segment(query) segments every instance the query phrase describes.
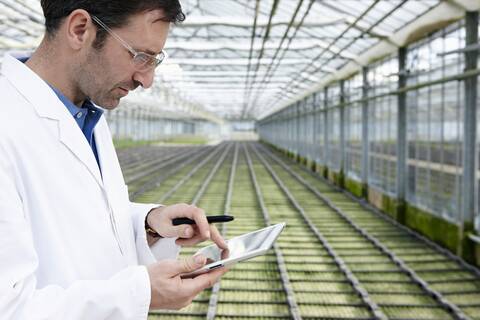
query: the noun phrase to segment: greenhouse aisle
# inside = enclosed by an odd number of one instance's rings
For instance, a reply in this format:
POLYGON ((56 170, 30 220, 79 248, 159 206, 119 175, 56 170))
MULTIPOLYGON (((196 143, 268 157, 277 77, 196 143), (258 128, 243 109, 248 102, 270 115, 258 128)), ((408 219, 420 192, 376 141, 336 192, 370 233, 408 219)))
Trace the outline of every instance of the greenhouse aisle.
MULTIPOLYGON (((269 254, 238 264, 214 288, 199 295, 189 307, 175 312, 159 310, 151 313, 150 319, 350 319, 480 319, 480 271, 450 253, 334 187, 314 173, 284 157, 269 147, 256 142, 225 142, 216 146, 197 147, 145 147, 123 150, 119 155, 129 189, 131 201, 170 204, 181 202, 196 204, 210 214, 228 212, 235 216, 235 221, 221 226, 222 233, 228 238, 285 220, 287 227, 269 254)), ((192 254, 199 248, 188 248, 181 251, 184 256, 192 254)))

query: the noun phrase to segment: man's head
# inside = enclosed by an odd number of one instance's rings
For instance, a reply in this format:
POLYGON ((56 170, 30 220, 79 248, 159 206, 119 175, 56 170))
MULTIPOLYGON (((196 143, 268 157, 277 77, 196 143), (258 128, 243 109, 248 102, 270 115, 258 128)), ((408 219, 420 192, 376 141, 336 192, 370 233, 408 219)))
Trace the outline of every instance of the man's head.
POLYGON ((154 65, 150 68, 144 66, 139 68, 138 59, 133 59, 136 52, 146 53, 151 56, 161 55, 168 33, 170 23, 182 22, 185 18, 178 0, 68 0, 64 1, 48 0, 40 0, 45 15, 46 31, 45 41, 49 52, 53 52, 53 57, 62 65, 73 96, 78 100, 89 98, 99 105, 108 109, 113 109, 118 105, 119 99, 138 86, 150 87, 153 81, 154 65))

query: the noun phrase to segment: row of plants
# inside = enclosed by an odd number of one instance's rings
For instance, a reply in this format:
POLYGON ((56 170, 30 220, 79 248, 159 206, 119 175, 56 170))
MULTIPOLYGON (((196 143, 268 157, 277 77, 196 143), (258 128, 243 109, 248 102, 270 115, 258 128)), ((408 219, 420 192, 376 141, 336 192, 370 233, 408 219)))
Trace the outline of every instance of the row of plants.
MULTIPOLYGON (((464 313, 475 319, 480 317, 480 307, 478 303, 480 296, 480 279, 471 272, 466 270, 453 260, 410 235, 390 222, 383 219, 377 214, 352 201, 349 197, 330 186, 300 165, 288 162, 291 169, 316 188, 336 206, 342 210, 351 220, 377 239, 411 268, 433 289, 444 295, 448 301, 459 306, 464 313)), ((304 189, 302 191, 303 201, 310 203, 316 209, 309 211, 311 218, 319 229, 324 231, 325 236, 329 237, 338 242, 339 252, 348 256, 344 258, 352 266, 352 270, 358 273, 358 278, 362 281, 366 281, 366 288, 383 308, 389 317, 410 318, 448 318, 444 311, 438 307, 431 297, 419 294, 419 287, 409 283, 408 277, 397 272, 391 272, 397 269, 392 262, 379 255, 377 251, 370 248, 361 246, 362 241, 358 237, 352 238, 354 232, 343 223, 331 222, 331 218, 336 216, 329 210, 320 210, 322 203, 314 201, 315 195, 307 196, 308 192, 304 189), (409 305, 408 309, 401 306, 409 305)), ((289 175, 278 167, 279 174, 288 179, 289 175)), ((290 178, 288 183, 294 184, 290 178)))

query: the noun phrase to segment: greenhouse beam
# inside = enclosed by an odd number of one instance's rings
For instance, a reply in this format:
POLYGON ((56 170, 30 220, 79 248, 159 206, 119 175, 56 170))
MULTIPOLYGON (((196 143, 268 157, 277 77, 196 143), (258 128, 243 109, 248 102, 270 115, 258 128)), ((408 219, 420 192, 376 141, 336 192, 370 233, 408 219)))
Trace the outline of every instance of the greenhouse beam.
MULTIPOLYGON (((472 76, 465 79, 464 84, 465 96, 464 119, 464 130, 463 134, 464 138, 462 163, 463 167, 462 204, 459 233, 460 240, 457 249, 457 254, 462 255, 464 242, 464 233, 473 227, 475 204, 476 185, 475 180, 476 174, 476 170, 475 166, 476 162, 476 138, 477 134, 476 130, 477 112, 477 90, 478 76, 472 76)), ((467 12, 466 17, 466 46, 478 43, 478 22, 479 16, 478 11, 474 12, 467 12)), ((478 51, 467 51, 465 54, 465 68, 466 72, 477 69, 478 51)))
MULTIPOLYGON (((397 198, 399 205, 397 208, 397 214, 403 221, 404 214, 408 172, 407 171, 407 105, 406 92, 402 92, 397 95, 398 103, 397 134, 397 180, 397 198)), ((407 82, 407 77, 405 73, 407 54, 407 49, 403 47, 399 49, 398 60, 399 68, 398 87, 401 88, 405 87, 407 82)))

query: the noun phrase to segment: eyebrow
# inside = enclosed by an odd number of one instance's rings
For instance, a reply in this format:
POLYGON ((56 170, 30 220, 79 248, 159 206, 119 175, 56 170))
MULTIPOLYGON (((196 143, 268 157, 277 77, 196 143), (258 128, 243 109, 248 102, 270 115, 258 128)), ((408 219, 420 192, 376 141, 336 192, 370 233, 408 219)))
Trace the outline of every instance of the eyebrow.
POLYGON ((170 19, 167 17, 161 16, 163 17, 157 18, 152 22, 152 24, 160 21, 163 22, 167 22, 171 23, 172 22, 171 19, 170 19))
POLYGON ((156 56, 161 53, 157 52, 155 52, 151 50, 147 49, 143 49, 135 48, 133 49, 139 52, 143 52, 149 54, 153 56, 156 56))

